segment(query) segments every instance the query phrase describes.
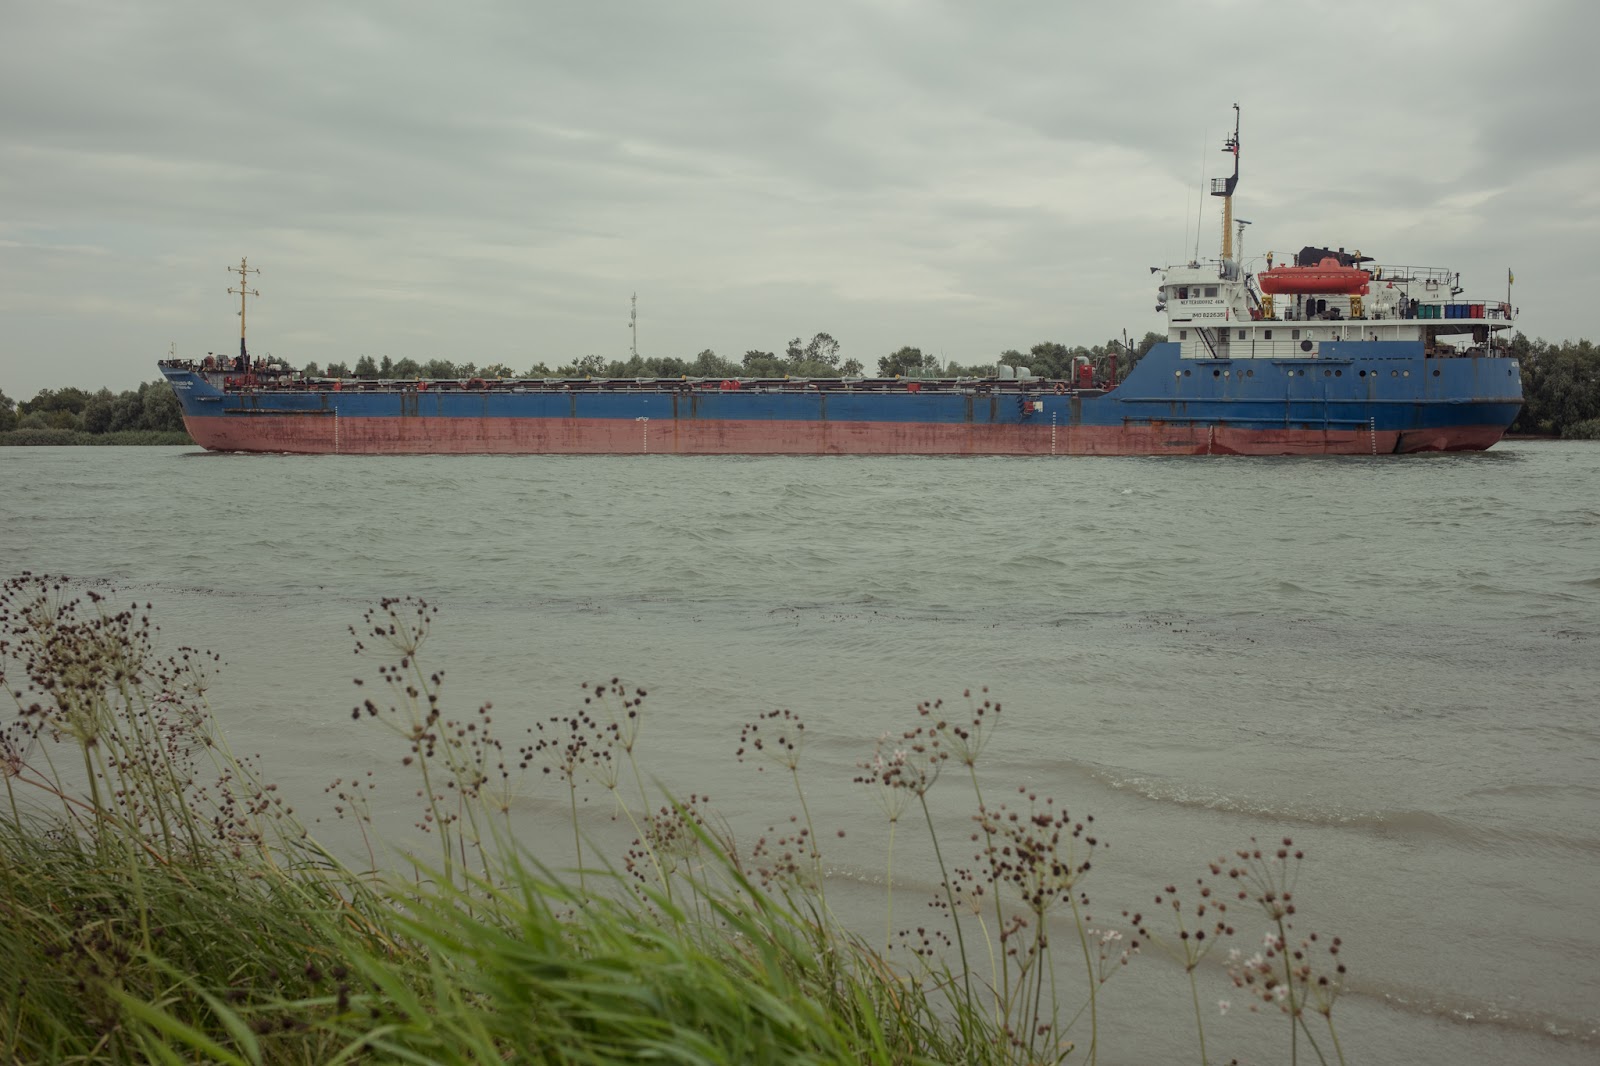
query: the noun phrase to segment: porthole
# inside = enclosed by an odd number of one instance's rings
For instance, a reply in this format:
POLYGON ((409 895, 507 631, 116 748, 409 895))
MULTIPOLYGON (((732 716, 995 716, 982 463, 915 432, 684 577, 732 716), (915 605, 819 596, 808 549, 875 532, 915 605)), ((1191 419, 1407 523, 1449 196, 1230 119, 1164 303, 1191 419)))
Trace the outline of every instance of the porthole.
POLYGON ((1342 377, 1342 370, 1335 370, 1335 377, 1342 377))
POLYGON ((1175 371, 1175 377, 1181 378, 1183 371, 1175 371))
POLYGON ((1402 372, 1402 377, 1409 377, 1410 373, 1408 369, 1402 372))
POLYGON ((1391 370, 1391 377, 1398 377, 1399 375, 1398 371, 1394 370, 1391 370))
POLYGON ((1366 370, 1359 371, 1359 376, 1364 377, 1368 374, 1366 370))
POLYGON ((1231 376, 1231 371, 1227 370, 1223 370, 1223 377, 1226 378, 1231 376))
POLYGON ((1432 372, 1435 377, 1440 376, 1440 372, 1437 368, 1432 372))
POLYGON ((1247 369, 1246 374, 1247 377, 1253 377, 1254 372, 1253 369, 1247 369))
POLYGON ((1332 371, 1328 369, 1324 369, 1324 377, 1332 377, 1332 371))
POLYGON ((1302 341, 1300 346, 1302 351, 1308 352, 1312 351, 1313 345, 1311 340, 1307 339, 1302 341))
POLYGON ((1185 369, 1182 374, 1186 377, 1191 376, 1191 370, 1185 369))
POLYGON ((1213 374, 1214 378, 1221 378, 1221 371, 1214 369, 1213 374))

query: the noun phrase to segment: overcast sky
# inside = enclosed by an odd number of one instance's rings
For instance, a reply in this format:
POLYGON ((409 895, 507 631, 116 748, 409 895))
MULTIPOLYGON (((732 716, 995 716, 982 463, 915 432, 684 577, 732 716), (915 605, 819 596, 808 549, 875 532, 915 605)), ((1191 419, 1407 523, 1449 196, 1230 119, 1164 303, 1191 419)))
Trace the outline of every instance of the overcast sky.
POLYGON ((1199 190, 1230 161, 1219 149, 1240 102, 1243 152, 1235 214, 1250 221, 1245 256, 1326 243, 1395 262, 1459 269, 1469 294, 1504 299, 1508 266, 1530 336, 1600 339, 1600 81, 1594 70, 1600 5, 1592 2, 1239 2, 818 0, 795 4, 743 0, 228 3, 211 0, 0 0, 0 390, 23 399, 45 386, 129 387, 154 377, 157 358, 238 349, 237 303, 226 268, 248 255, 261 296, 249 304, 250 350, 300 364, 382 356, 556 365, 586 354, 627 357, 629 296, 637 291, 641 355, 691 357, 706 347, 729 359, 827 330, 865 366, 904 344, 969 364, 1046 340, 1087 344, 1161 328, 1148 267, 1192 256, 1217 254, 1220 204, 1199 190))

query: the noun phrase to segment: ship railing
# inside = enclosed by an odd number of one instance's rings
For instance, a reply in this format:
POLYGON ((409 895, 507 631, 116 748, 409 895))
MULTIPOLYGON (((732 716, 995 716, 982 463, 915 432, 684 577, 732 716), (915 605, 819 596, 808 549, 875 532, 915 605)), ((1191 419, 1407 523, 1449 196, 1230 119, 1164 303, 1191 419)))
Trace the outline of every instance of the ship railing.
POLYGON ((910 378, 569 378, 445 379, 296 378, 276 381, 259 377, 247 384, 236 380, 227 384, 229 391, 265 389, 359 392, 446 392, 450 393, 557 392, 716 392, 725 391, 797 393, 843 392, 981 392, 1019 393, 1100 391, 1099 383, 1088 390, 1069 380, 1034 377, 1024 379, 967 377, 914 379, 910 378))
POLYGON ((1373 281, 1392 282, 1417 282, 1426 285, 1430 283, 1438 287, 1447 288, 1454 283, 1457 273, 1448 268, 1399 264, 1374 264, 1364 267, 1372 276, 1373 281))

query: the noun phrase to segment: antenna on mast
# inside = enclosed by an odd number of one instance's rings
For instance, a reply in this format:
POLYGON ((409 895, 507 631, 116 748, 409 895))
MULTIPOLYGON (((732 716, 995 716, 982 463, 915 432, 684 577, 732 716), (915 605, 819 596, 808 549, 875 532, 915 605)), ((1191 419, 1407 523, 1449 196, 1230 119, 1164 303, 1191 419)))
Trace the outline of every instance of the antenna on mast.
POLYGON ((635 291, 632 295, 630 314, 630 327, 632 335, 631 352, 633 358, 637 359, 638 355, 637 342, 637 294, 635 291))
POLYGON ((259 297, 259 291, 247 287, 248 275, 261 273, 258 268, 248 268, 247 258, 242 257, 239 266, 224 268, 230 273, 238 273, 241 278, 240 287, 236 289, 231 287, 227 290, 230 295, 237 294, 241 299, 241 308, 239 314, 241 321, 240 358, 248 361, 245 339, 246 317, 246 297, 251 296, 259 297))
POLYGON ((1222 258, 1226 263, 1233 260, 1232 208, 1231 199, 1239 177, 1239 159, 1240 147, 1239 134, 1240 108, 1236 102, 1233 106, 1235 113, 1235 131, 1225 142, 1222 151, 1232 153, 1234 166, 1232 175, 1225 178, 1214 178, 1212 182, 1211 195, 1224 197, 1224 207, 1222 225, 1222 258))

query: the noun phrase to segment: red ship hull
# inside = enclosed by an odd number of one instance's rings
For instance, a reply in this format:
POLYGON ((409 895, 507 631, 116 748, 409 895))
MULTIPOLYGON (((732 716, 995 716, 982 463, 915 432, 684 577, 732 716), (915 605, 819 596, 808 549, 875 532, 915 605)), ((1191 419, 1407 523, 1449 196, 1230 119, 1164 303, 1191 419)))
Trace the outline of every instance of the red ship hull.
POLYGON ((1504 426, 1456 426, 1408 430, 1248 428, 1170 423, 1113 426, 987 425, 936 423, 779 421, 771 420, 697 422, 668 420, 382 417, 344 418, 314 415, 186 416, 185 425, 198 444, 211 450, 327 454, 517 454, 840 455, 1185 455, 1386 454, 1400 452, 1485 450, 1501 438, 1504 426))

